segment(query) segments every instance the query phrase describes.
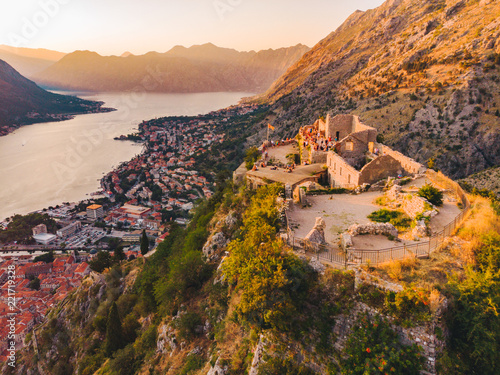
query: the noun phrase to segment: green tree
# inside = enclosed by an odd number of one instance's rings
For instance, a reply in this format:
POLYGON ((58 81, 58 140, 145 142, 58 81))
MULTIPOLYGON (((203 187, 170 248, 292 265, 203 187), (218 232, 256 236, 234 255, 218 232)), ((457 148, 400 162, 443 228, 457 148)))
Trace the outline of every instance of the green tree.
POLYGON ((34 261, 37 262, 42 261, 46 263, 52 263, 54 260, 54 255, 52 250, 48 251, 50 252, 35 257, 34 261))
POLYGON ((28 286, 30 289, 39 290, 40 288, 40 279, 37 277, 36 276, 33 280, 32 279, 28 285, 28 286))
POLYGON ((261 153, 257 147, 250 147, 246 152, 246 154, 244 160, 245 161, 247 170, 250 170, 253 166, 256 161, 261 157, 261 153))
POLYGON ((96 256, 93 260, 89 262, 89 265, 91 269, 97 272, 102 272, 107 268, 109 268, 112 264, 111 257, 108 251, 99 251, 96 256))
POLYGON ((145 230, 143 230, 140 243, 141 254, 144 255, 149 251, 149 240, 148 238, 145 230))
POLYGON ((116 302, 113 301, 108 316, 106 327, 105 350, 106 356, 111 356, 114 352, 122 347, 123 341, 123 337, 121 321, 120 319, 116 302))
POLYGON ((429 184, 426 184, 419 189, 417 193, 420 197, 422 197, 426 199, 431 203, 436 206, 441 206, 443 203, 443 193, 437 188, 429 184))
POLYGON ((123 250, 123 246, 119 245, 114 251, 114 261, 119 262, 122 260, 123 260, 127 257, 126 256, 123 250))

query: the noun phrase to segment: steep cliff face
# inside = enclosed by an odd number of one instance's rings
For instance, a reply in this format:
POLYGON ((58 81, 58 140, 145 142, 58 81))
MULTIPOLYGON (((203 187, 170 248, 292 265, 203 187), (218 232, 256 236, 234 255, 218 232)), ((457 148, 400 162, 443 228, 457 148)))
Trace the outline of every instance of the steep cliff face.
POLYGON ((142 89, 158 92, 196 92, 241 91, 263 92, 310 48, 302 45, 274 50, 241 52, 231 49, 221 48, 211 44, 188 47, 177 46, 165 53, 152 52, 139 56, 129 55, 124 57, 112 56, 101 56, 94 52, 86 51, 77 51, 69 54, 47 69, 36 76, 35 80, 40 84, 52 87, 96 91, 109 91, 142 89))
POLYGON ((349 112, 360 115, 363 121, 377 127, 389 144, 422 162, 435 158, 437 166, 453 177, 461 177, 500 163, 500 75, 500 2, 488 0, 477 1, 453 0, 389 0, 378 8, 364 12, 357 11, 347 19, 345 23, 311 49, 261 96, 257 100, 274 103, 275 123, 284 135, 293 135, 299 126, 312 121, 316 116, 349 112))

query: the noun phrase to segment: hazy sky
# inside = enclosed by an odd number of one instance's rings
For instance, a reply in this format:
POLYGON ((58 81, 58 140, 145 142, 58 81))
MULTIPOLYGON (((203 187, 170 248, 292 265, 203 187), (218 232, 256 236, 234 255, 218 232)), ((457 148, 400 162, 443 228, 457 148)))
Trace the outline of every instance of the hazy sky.
POLYGON ((120 54, 127 50, 138 55, 153 50, 163 53, 176 45, 188 46, 210 42, 219 46, 243 50, 277 48, 302 43, 311 47, 341 24, 356 9, 365 10, 376 7, 384 0, 171 0, 9 0, 0 2, 0 44, 34 48, 45 48, 68 52, 85 49, 96 51, 101 54, 120 54))

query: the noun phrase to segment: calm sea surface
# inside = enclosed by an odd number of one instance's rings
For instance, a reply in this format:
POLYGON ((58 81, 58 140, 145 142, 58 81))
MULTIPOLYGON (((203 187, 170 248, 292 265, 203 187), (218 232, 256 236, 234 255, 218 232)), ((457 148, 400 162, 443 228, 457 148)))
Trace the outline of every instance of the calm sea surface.
POLYGON ((17 213, 22 214, 60 203, 77 201, 91 197, 87 194, 99 190, 99 179, 114 167, 141 152, 141 145, 126 141, 114 141, 114 137, 135 131, 140 122, 158 117, 173 115, 196 115, 205 113, 235 104, 243 97, 253 95, 248 93, 159 94, 154 93, 105 93, 89 95, 87 94, 77 95, 83 98, 104 101, 106 106, 116 108, 115 112, 80 115, 69 121, 45 123, 25 126, 6 136, 0 138, 0 220, 17 213))

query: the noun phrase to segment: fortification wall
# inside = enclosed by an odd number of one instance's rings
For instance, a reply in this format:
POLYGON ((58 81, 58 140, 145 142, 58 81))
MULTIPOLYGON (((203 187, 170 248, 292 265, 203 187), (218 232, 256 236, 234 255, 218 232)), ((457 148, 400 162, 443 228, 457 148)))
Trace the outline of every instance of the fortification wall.
POLYGON ((402 167, 399 161, 389 155, 384 155, 378 157, 367 164, 361 169, 359 183, 361 184, 365 183, 372 184, 382 179, 389 177, 394 177, 402 173, 402 167))
POLYGON ((385 145, 381 144, 377 144, 376 147, 384 154, 390 155, 395 159, 399 161, 405 172, 409 174, 417 174, 425 172, 426 168, 421 164, 397 151, 393 150, 389 147, 385 145))
POLYGON ((329 154, 325 151, 319 151, 311 150, 309 157, 309 160, 311 164, 322 163, 326 164, 327 162, 327 154, 329 154))
POLYGON ((374 128, 364 124, 360 122, 359 117, 357 116, 353 116, 353 133, 355 133, 358 138, 362 140, 366 143, 371 142, 376 142, 377 130, 374 128))
POLYGON ((327 159, 328 174, 330 186, 335 187, 353 188, 359 185, 360 172, 355 169, 351 166, 341 157, 337 154, 332 152, 328 152, 327 159))
POLYGON ((339 141, 347 136, 353 132, 353 115, 338 115, 333 118, 327 116, 326 128, 325 137, 330 137, 334 140, 337 136, 337 131, 339 134, 337 141, 339 141))

